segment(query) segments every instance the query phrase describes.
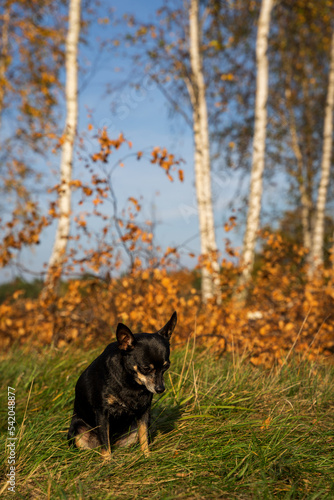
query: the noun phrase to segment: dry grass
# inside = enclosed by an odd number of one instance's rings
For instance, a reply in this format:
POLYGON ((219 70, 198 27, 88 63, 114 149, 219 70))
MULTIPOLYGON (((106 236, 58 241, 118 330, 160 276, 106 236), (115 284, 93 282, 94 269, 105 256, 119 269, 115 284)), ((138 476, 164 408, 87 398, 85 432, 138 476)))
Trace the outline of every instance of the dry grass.
MULTIPOLYGON (((333 401, 334 375, 331 367, 299 362, 293 357, 281 370, 264 371, 253 367, 236 358, 213 359, 208 352, 189 349, 173 352, 171 370, 167 379, 168 391, 155 400, 153 412, 151 456, 146 460, 137 447, 126 450, 116 450, 108 462, 103 462, 97 452, 68 449, 66 434, 72 410, 75 383, 79 374, 101 349, 89 353, 72 349, 63 352, 46 350, 39 352, 16 350, 3 358, 1 373, 2 416, 1 421, 1 448, 6 449, 7 421, 6 399, 8 385, 16 388, 17 441, 16 480, 15 498, 34 499, 134 499, 208 499, 212 498, 265 499, 275 498, 290 499, 330 499, 334 497, 334 480, 333 401)), ((5 479, 8 469, 6 457, 2 456, 0 489, 5 498, 13 498, 13 493, 6 492, 5 479)))

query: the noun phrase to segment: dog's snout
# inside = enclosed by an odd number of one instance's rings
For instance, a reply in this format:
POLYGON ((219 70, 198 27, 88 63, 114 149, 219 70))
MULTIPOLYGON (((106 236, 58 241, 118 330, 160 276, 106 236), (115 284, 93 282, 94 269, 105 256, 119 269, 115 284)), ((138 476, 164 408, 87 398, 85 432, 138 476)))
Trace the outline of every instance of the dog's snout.
POLYGON ((157 393, 159 394, 164 392, 165 391, 165 387, 163 385, 159 385, 155 387, 156 394, 157 393))

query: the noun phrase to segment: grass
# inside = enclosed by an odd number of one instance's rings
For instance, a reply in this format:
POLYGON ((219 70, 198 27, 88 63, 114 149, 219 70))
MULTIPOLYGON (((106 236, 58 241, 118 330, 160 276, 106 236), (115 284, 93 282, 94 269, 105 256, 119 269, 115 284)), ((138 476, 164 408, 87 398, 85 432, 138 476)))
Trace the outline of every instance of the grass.
POLYGON ((137 447, 115 450, 109 462, 103 462, 97 452, 67 448, 66 435, 72 410, 75 383, 79 374, 102 349, 86 352, 72 348, 66 351, 45 350, 38 352, 15 350, 1 358, 1 450, 6 449, 7 429, 7 385, 16 388, 17 443, 16 452, 16 494, 6 491, 7 458, 1 452, 0 487, 3 498, 34 499, 170 499, 327 499, 334 499, 334 447, 333 416, 334 370, 330 367, 291 360, 281 370, 263 371, 235 358, 215 359, 207 352, 190 349, 172 352, 172 367, 166 377, 168 389, 161 397, 154 396, 151 456, 146 460, 137 447))

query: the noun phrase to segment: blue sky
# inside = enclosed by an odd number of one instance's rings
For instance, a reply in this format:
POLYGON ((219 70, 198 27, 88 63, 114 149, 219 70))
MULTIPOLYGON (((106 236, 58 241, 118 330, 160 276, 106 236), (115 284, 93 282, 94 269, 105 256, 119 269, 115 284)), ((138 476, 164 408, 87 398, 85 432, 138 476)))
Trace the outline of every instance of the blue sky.
MULTIPOLYGON (((194 182, 193 155, 193 138, 191 130, 181 117, 170 118, 166 101, 160 92, 144 78, 138 92, 124 85, 111 96, 106 96, 105 89, 107 84, 119 81, 128 70, 127 61, 109 56, 103 58, 103 68, 90 76, 89 83, 79 95, 79 135, 87 130, 88 123, 94 123, 95 130, 106 126, 110 137, 116 138, 121 132, 133 145, 132 151, 149 150, 156 146, 165 147, 177 157, 183 159, 184 183, 179 182, 175 174, 175 181, 171 183, 163 171, 157 166, 144 159, 139 162, 134 158, 126 159, 123 168, 117 168, 113 176, 115 190, 120 208, 124 206, 130 196, 140 199, 143 207, 143 220, 152 218, 152 206, 157 222, 156 241, 163 247, 179 245, 188 240, 187 249, 198 255, 200 246, 194 182), (111 100, 122 103, 122 110, 112 111, 111 100), (115 72, 113 68, 124 66, 125 73, 115 72), (87 109, 92 110, 92 118, 88 117, 87 109)), ((240 232, 236 231, 226 234, 223 229, 224 224, 232 214, 228 204, 235 200, 240 178, 231 174, 214 173, 212 181, 218 246, 223 253, 225 237, 231 238, 235 245, 240 245, 242 236, 240 232)), ((39 246, 22 252, 20 259, 24 266, 35 272, 43 270, 43 263, 48 261, 53 244, 55 224, 44 232, 39 246)), ((131 12, 147 20, 152 18, 160 3, 156 1, 141 2, 125 1, 114 1, 110 3, 118 15, 131 12)), ((112 25, 105 27, 97 24, 91 31, 89 50, 81 48, 81 54, 85 59, 95 57, 99 50, 96 37, 105 35, 112 36, 107 30, 112 30, 112 25)), ((50 182, 57 183, 57 170, 60 160, 50 152, 49 160, 53 167, 50 182)), ((73 178, 83 178, 83 165, 75 159, 73 178)), ((12 278, 11 269, 3 269, 0 275, 1 282, 12 278)), ((193 261, 184 256, 183 263, 187 265, 194 265, 193 261)), ((128 152, 125 146, 120 153, 120 157, 128 152)), ((95 144, 86 144, 94 152, 95 144)), ((104 5, 109 7, 109 2, 104 5)))

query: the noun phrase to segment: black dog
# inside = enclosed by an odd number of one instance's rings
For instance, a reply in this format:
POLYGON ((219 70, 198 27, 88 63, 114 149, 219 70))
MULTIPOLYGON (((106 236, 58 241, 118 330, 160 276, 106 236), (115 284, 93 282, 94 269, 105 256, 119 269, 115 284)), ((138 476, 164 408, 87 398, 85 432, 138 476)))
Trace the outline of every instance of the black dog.
POLYGON ((108 345, 102 354, 95 359, 85 370, 78 379, 75 390, 74 412, 68 433, 68 440, 77 447, 88 449, 101 447, 101 454, 106 457, 110 455, 111 445, 128 446, 138 441, 144 454, 148 456, 148 431, 152 398, 154 393, 162 393, 165 389, 163 375, 170 365, 169 357, 170 351, 169 340, 177 321, 177 315, 175 311, 165 326, 157 332, 152 334, 143 333, 133 334, 128 327, 120 322, 117 327, 117 341, 108 345))

